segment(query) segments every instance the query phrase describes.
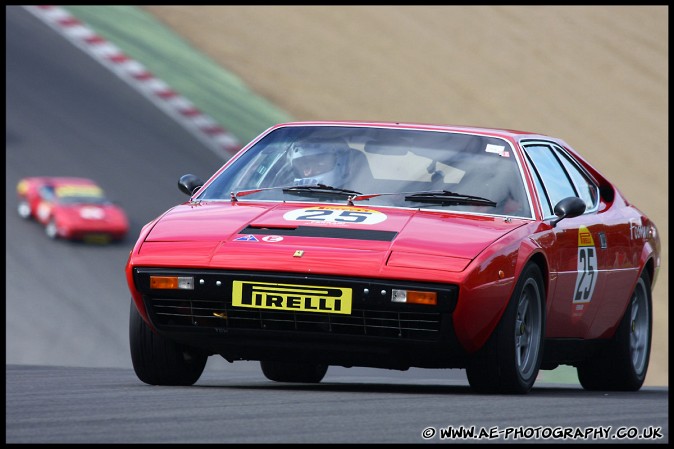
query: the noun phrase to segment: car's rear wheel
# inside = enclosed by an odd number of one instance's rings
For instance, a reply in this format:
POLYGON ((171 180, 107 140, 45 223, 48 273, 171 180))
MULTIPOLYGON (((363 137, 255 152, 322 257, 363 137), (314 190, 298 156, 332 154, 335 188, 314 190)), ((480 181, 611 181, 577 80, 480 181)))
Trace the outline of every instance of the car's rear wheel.
POLYGON ((22 200, 18 203, 17 210, 18 214, 21 218, 25 219, 29 219, 31 217, 31 213, 30 206, 28 202, 24 200, 22 200))
POLYGON ((131 357, 134 370, 140 380, 151 385, 179 385, 184 386, 194 384, 199 378, 204 370, 208 355, 197 350, 180 344, 154 333, 142 318, 132 300, 131 305, 129 331, 131 357))
POLYGON ((508 305, 497 327, 485 345, 470 361, 466 370, 469 383, 472 389, 481 393, 511 393, 520 394, 527 393, 532 387, 538 374, 542 358, 544 327, 544 316, 545 292, 543 279, 539 266, 530 263, 523 271, 517 283, 508 305))
POLYGON ((260 361, 262 371, 266 378, 273 381, 280 382, 313 383, 318 383, 323 379, 329 366, 322 364, 288 362, 270 361, 260 361))
POLYGON ((634 290, 629 304, 614 337, 606 348, 600 353, 580 364, 577 368, 579 380, 584 389, 591 390, 636 391, 641 388, 646 376, 650 355, 652 332, 652 297, 650 277, 645 270, 638 280, 634 290))

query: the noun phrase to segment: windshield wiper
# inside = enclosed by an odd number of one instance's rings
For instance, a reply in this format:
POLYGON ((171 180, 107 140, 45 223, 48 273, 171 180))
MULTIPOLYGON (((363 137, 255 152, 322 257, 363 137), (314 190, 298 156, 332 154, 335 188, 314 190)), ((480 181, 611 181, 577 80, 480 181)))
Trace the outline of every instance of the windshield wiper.
POLYGON ((334 187, 323 184, 312 184, 314 185, 291 186, 283 186, 234 191, 230 192, 230 198, 233 203, 238 201, 238 198, 259 192, 275 190, 282 190, 283 193, 305 196, 348 197, 346 198, 359 195, 362 193, 356 191, 334 187))
POLYGON ((243 190, 230 192, 230 198, 232 202, 233 203, 237 202, 239 197, 245 196, 263 191, 275 190, 279 188, 277 187, 274 187, 270 188, 263 188, 243 190))
POLYGON ((350 197, 354 195, 359 195, 362 193, 352 190, 344 189, 326 185, 324 184, 315 184, 311 185, 293 186, 283 188, 282 191, 285 193, 304 196, 325 196, 332 197, 336 196, 343 197, 350 197))
POLYGON ((436 191, 427 191, 408 194, 403 198, 407 201, 410 201, 426 203, 436 203, 444 206, 447 205, 467 205, 490 206, 494 207, 498 204, 492 200, 482 197, 462 194, 445 190, 440 190, 436 191))
POLYGON ((398 192, 363 194, 357 191, 330 186, 323 184, 315 184, 311 185, 274 187, 244 190, 233 192, 230 195, 232 202, 236 202, 240 197, 264 191, 275 190, 282 190, 283 193, 302 196, 345 197, 348 199, 348 204, 353 205, 355 201, 361 201, 380 196, 399 196, 404 195, 404 199, 411 202, 432 203, 443 205, 468 205, 489 206, 494 207, 498 204, 492 200, 482 197, 462 194, 445 190, 414 192, 398 192))

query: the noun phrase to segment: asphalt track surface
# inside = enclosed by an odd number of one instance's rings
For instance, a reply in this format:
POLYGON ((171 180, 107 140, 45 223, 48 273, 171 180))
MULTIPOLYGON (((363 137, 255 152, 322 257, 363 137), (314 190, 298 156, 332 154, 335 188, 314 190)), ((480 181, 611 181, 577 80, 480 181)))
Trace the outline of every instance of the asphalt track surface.
POLYGON ((202 378, 192 387, 149 387, 138 380, 132 370, 128 347, 129 296, 122 267, 140 227, 168 208, 187 199, 177 188, 177 178, 188 172, 207 177, 224 162, 135 91, 21 8, 6 6, 6 443, 316 443, 531 442, 526 436, 549 442, 668 442, 668 389, 647 387, 636 393, 588 393, 579 386, 538 382, 528 396, 473 395, 461 370, 411 370, 407 372, 331 367, 320 385, 279 384, 266 381, 255 362, 228 362, 212 357, 202 378), (116 246, 92 246, 49 240, 37 223, 21 221, 16 212, 15 186, 21 177, 35 175, 64 175, 93 177, 129 213, 132 227, 128 240, 116 246), (447 428, 485 430, 495 439, 441 439, 440 430, 447 428), (556 432, 584 432, 588 439, 543 438, 557 428, 556 432), (627 440, 613 439, 622 428, 645 438, 627 440), (435 436, 425 440, 421 433, 432 426, 435 436))

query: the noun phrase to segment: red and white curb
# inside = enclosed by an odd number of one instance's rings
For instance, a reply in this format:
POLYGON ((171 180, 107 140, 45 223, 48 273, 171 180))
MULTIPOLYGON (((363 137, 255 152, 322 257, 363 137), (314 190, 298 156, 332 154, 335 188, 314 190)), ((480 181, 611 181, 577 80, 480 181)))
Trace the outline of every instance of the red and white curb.
POLYGON ((141 93, 153 103, 183 126, 219 156, 228 159, 240 149, 241 145, 237 138, 221 126, 212 118, 198 109, 187 99, 171 88, 167 83, 156 77, 139 62, 130 58, 114 45, 104 39, 85 24, 60 7, 49 5, 29 5, 23 7, 51 27, 113 72, 141 93))

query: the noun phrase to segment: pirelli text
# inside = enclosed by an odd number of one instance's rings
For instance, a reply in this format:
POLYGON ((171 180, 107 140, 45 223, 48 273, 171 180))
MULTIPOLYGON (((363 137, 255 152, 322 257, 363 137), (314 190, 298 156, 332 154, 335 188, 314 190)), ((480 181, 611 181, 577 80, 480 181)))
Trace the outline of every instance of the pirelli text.
POLYGON ((442 440, 537 440, 601 441, 620 440, 637 440, 656 441, 664 438, 662 427, 657 426, 635 427, 592 426, 588 427, 537 426, 491 427, 469 426, 460 425, 456 426, 449 425, 445 427, 427 427, 422 430, 421 437, 425 440, 437 439, 442 440))

